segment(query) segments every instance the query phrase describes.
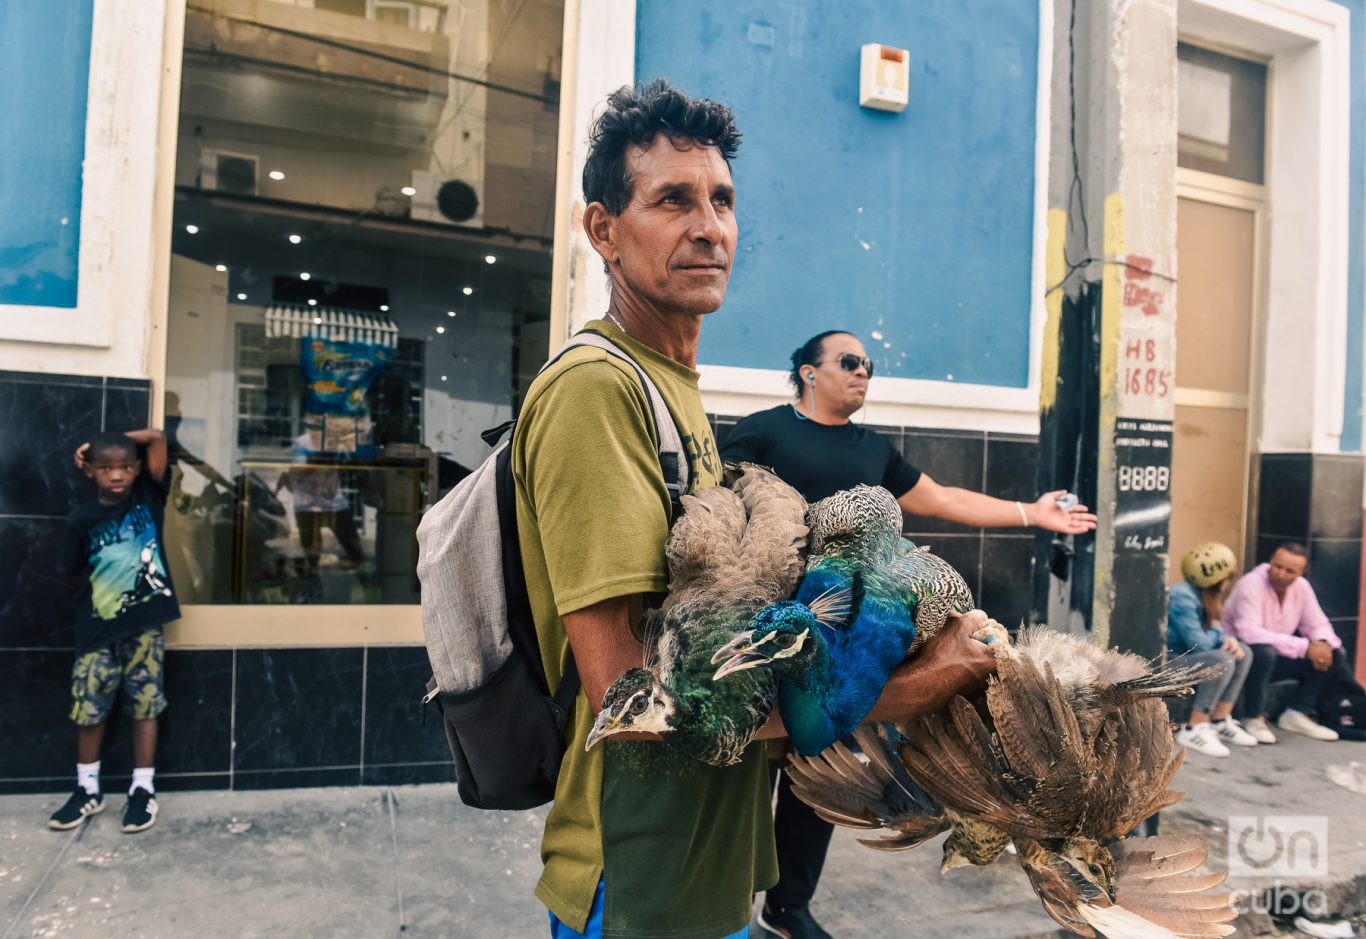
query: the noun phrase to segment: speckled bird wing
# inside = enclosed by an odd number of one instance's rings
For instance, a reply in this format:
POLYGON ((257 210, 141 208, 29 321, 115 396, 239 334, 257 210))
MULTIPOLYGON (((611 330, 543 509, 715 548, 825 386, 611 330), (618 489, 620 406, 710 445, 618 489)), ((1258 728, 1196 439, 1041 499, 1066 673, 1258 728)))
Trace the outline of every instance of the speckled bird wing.
POLYGON ((900 594, 915 612, 916 642, 918 646, 941 629, 950 616, 969 612, 975 604, 972 592, 963 578, 950 564, 928 550, 918 548, 905 539, 901 539, 888 565, 887 588, 900 594))
POLYGON ((808 533, 805 517, 808 504, 797 491, 766 469, 750 464, 739 464, 740 474, 732 485, 747 513, 739 550, 740 564, 735 576, 748 582, 752 588, 747 599, 751 609, 736 611, 751 615, 767 604, 787 599, 791 596, 803 574, 808 533))
POLYGON ((794 793, 814 809, 819 816, 832 824, 864 830, 885 830, 887 837, 859 839, 862 844, 881 850, 902 850, 912 848, 948 829, 951 825, 942 808, 911 779, 900 762, 890 756, 885 731, 863 724, 853 734, 868 762, 862 761, 841 741, 814 757, 793 756, 785 769, 791 780, 794 793))

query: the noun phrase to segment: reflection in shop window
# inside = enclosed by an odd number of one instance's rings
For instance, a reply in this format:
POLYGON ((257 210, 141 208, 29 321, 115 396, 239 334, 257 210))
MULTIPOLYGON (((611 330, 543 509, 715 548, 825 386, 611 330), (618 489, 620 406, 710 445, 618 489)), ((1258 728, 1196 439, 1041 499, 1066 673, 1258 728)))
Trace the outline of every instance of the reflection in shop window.
POLYGON ((442 0, 188 0, 181 99, 167 348, 166 415, 177 465, 167 523, 172 572, 185 602, 219 604, 409 604, 418 602, 414 530, 422 512, 488 452, 478 432, 511 416, 547 350, 562 3, 442 0))

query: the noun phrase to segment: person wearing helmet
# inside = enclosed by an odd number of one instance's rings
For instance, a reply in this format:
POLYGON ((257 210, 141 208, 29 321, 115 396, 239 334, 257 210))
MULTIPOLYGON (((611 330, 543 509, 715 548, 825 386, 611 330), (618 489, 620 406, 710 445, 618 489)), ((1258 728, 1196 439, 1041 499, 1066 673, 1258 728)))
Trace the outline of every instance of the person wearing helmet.
POLYGON ((1195 752, 1211 757, 1228 757, 1229 745, 1256 746, 1260 739, 1232 717, 1232 711, 1245 682, 1253 659, 1247 646, 1221 629, 1224 602, 1237 578, 1237 560, 1230 547, 1212 541, 1191 549, 1181 560, 1183 580, 1169 587, 1167 645, 1170 656, 1181 655, 1188 664, 1225 665, 1222 673, 1198 685, 1189 720, 1175 735, 1177 743, 1195 752))

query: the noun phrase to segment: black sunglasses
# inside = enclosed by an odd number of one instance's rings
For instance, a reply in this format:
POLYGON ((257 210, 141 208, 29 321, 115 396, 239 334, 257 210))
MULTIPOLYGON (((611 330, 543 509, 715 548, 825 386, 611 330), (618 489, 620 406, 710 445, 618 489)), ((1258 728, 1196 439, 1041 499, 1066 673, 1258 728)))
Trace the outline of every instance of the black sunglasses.
POLYGON ((870 359, 847 352, 838 357, 837 362, 844 371, 853 373, 862 365, 869 379, 873 378, 874 371, 874 364, 870 359))

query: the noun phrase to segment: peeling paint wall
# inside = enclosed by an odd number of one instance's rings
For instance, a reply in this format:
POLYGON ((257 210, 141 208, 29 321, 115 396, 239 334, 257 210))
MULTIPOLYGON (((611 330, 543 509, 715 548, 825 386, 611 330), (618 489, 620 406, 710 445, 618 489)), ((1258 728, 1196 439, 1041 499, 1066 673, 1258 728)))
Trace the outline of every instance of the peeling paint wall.
POLYGON ((712 366, 781 368, 788 353, 815 332, 838 326, 862 334, 882 375, 1020 388, 1027 386, 1029 362, 1039 8, 1035 4, 881 3, 870 0, 842 3, 703 0, 688 4, 645 0, 638 3, 636 74, 641 80, 664 74, 691 94, 715 97, 733 106, 746 137, 735 166, 741 234, 739 255, 727 302, 703 332, 700 360, 712 366), (910 104, 900 115, 858 106, 859 49, 869 41, 910 49, 910 104))

